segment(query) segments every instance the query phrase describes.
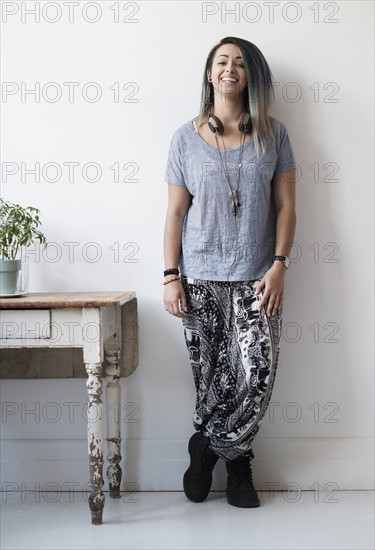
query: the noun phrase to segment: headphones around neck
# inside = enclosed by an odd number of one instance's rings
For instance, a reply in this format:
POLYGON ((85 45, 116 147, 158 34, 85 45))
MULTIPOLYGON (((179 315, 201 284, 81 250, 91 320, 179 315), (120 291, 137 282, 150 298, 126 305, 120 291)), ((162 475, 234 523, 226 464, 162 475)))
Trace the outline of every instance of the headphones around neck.
MULTIPOLYGON (((252 126, 251 116, 248 112, 243 112, 240 116, 238 124, 238 128, 240 132, 245 133, 251 132, 252 126)), ((220 119, 216 115, 211 115, 208 120, 208 125, 211 131, 216 134, 222 135, 224 131, 224 126, 220 119)))

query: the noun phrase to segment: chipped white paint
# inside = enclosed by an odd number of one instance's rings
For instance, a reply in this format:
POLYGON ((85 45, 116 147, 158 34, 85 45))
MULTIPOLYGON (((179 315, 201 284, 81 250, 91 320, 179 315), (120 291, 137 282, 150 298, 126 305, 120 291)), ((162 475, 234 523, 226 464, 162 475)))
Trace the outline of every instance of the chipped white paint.
POLYGON ((101 312, 99 308, 82 308, 82 335, 84 358, 84 363, 101 363, 103 359, 103 346, 101 322, 101 312))
POLYGON ((10 310, 0 310, 1 330, 0 347, 15 348, 70 348, 83 346, 82 335, 82 310, 77 308, 66 308, 62 309, 48 309, 42 310, 36 309, 24 310, 20 309, 10 310))
POLYGON ((0 313, 0 339, 5 340, 9 339, 13 340, 36 339, 44 338, 45 339, 49 339, 51 335, 51 314, 50 310, 23 310, 19 311, 13 310, 2 310, 0 313))
MULTIPOLYGON (((67 295, 68 304, 75 303, 75 307, 64 307, 64 300, 60 296, 58 302, 45 309, 34 308, 31 294, 24 305, 30 309, 15 308, 1 309, 0 313, 8 324, 3 326, 8 333, 0 338, 0 347, 6 348, 13 347, 21 348, 44 347, 81 347, 87 375, 86 383, 88 396, 87 423, 89 466, 91 492, 89 498, 92 523, 101 525, 105 498, 102 490, 103 482, 103 414, 102 391, 102 367, 105 351, 107 383, 106 394, 108 407, 107 414, 108 474, 111 497, 119 497, 121 480, 120 427, 121 393, 119 384, 120 370, 119 362, 122 336, 121 325, 122 320, 121 305, 135 298, 135 293, 114 293, 107 292, 105 296, 106 303, 104 307, 96 307, 96 303, 100 303, 97 296, 90 297, 90 293, 84 293, 85 305, 79 306, 73 300, 80 300, 74 293, 67 295), (18 333, 13 331, 13 338, 9 334, 10 322, 15 323, 18 333), (46 333, 40 332, 40 326, 49 326, 48 338, 46 333)), ((48 295, 38 294, 38 301, 46 299, 48 304, 48 295)), ((35 302, 38 308, 40 302, 35 302)))
POLYGON ((117 328, 115 333, 111 339, 105 344, 105 359, 107 383, 106 385, 107 421, 107 436, 108 454, 107 458, 109 463, 107 474, 111 497, 116 498, 120 496, 120 486, 122 475, 120 464, 121 458, 121 449, 120 445, 121 441, 120 431, 121 415, 121 390, 119 382, 120 374, 119 360, 121 349, 121 313, 120 306, 112 309, 113 316, 112 321, 117 328))
POLYGON ((107 379, 106 390, 107 412, 107 434, 108 454, 107 458, 109 463, 107 473, 110 491, 111 496, 115 498, 119 496, 122 473, 119 463, 121 459, 120 442, 121 441, 120 432, 121 391, 119 381, 120 368, 119 367, 119 351, 111 351, 106 352, 106 373, 107 379))
POLYGON ((103 431, 103 406, 101 397, 102 391, 102 382, 101 378, 102 372, 102 367, 101 363, 86 363, 86 369, 88 377, 86 383, 89 400, 87 409, 88 433, 89 470, 90 474, 90 486, 91 492, 89 498, 89 504, 92 516, 92 523, 97 524, 102 524, 102 515, 105 499, 102 489, 103 483, 103 441, 102 437, 103 431))
POLYGON ((103 430, 102 420, 103 416, 103 408, 101 396, 102 392, 102 379, 103 345, 101 323, 101 312, 99 308, 82 308, 82 329, 83 351, 84 360, 88 377, 86 385, 89 399, 87 412, 88 420, 88 441, 90 484, 91 491, 89 499, 89 504, 92 517, 92 523, 97 524, 102 524, 102 516, 105 498, 102 491, 103 479, 103 442, 102 438, 103 430))

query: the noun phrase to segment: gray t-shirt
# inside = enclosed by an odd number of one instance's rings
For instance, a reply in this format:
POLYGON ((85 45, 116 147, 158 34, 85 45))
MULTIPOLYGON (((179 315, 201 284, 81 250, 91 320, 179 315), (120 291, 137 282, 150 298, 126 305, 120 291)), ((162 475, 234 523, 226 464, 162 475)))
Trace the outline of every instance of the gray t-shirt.
POLYGON ((237 167, 240 151, 240 147, 224 151, 210 145, 199 135, 192 120, 187 121, 175 131, 171 139, 165 175, 165 182, 186 187, 192 196, 192 200, 183 222, 182 233, 182 247, 179 265, 181 274, 191 278, 220 281, 248 281, 261 278, 272 265, 275 251, 276 229, 275 223, 276 219, 271 181, 274 174, 284 172, 295 168, 295 157, 285 124, 271 116, 275 136, 266 153, 257 158, 252 138, 244 144, 239 182, 237 187, 237 167), (231 188, 237 190, 240 207, 236 217, 233 213, 230 192, 220 158, 220 153, 226 164, 231 188))

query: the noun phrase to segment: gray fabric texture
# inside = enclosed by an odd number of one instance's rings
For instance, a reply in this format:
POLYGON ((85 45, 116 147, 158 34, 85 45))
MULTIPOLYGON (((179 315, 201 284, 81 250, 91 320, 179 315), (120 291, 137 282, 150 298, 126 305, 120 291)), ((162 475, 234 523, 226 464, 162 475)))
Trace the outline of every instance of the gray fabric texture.
POLYGON ((285 125, 275 117, 270 117, 274 130, 274 137, 266 153, 257 158, 252 138, 244 144, 239 182, 237 187, 237 167, 241 147, 221 151, 210 145, 197 133, 192 120, 187 121, 175 131, 171 138, 165 174, 165 182, 186 187, 193 198, 184 220, 182 231, 182 247, 179 265, 181 274, 192 278, 217 281, 239 281, 260 279, 272 265, 275 251, 276 229, 276 215, 272 191, 272 179, 274 175, 295 168, 295 155, 285 125), (236 217, 233 213, 229 187, 219 154, 226 163, 230 187, 237 190, 240 207, 236 217))

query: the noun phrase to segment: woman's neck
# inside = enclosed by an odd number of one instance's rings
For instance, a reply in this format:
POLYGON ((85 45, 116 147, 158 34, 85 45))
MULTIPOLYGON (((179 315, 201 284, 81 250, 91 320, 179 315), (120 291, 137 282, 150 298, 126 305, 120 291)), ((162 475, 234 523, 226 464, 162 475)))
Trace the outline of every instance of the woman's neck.
POLYGON ((241 114, 246 110, 245 106, 243 102, 239 103, 237 101, 231 102, 227 99, 225 103, 221 103, 220 100, 215 102, 213 110, 213 114, 221 120, 224 125, 236 124, 241 114))

